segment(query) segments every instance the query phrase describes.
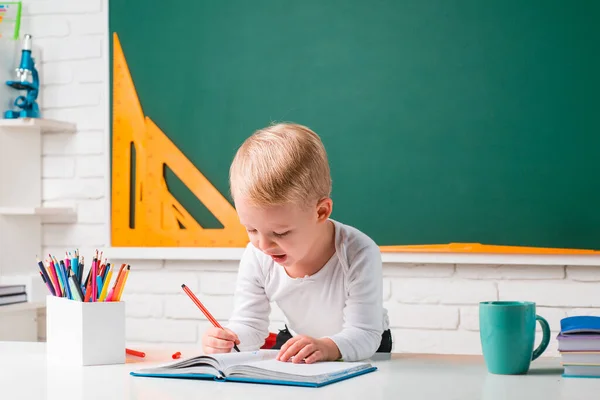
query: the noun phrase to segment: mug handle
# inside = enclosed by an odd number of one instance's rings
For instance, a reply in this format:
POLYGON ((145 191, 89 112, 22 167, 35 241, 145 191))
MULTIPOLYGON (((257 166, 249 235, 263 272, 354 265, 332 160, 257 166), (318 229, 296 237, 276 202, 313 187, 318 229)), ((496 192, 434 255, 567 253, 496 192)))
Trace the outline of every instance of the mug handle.
POLYGON ((537 349, 535 349, 532 355, 532 361, 536 359, 545 351, 549 344, 550 340, 550 334, 551 334, 549 325, 547 321, 543 317, 536 315, 536 321, 539 321, 542 328, 543 334, 542 340, 540 344, 537 349))

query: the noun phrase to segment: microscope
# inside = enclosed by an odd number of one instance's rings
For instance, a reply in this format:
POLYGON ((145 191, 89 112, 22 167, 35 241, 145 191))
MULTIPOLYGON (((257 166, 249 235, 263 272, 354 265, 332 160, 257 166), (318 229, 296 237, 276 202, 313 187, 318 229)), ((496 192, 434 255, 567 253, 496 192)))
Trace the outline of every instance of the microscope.
POLYGON ((34 60, 32 56, 32 38, 30 34, 25 34, 21 54, 20 66, 16 70, 17 76, 17 80, 5 82, 7 85, 14 89, 27 92, 26 95, 21 95, 16 98, 14 104, 19 110, 9 110, 5 112, 4 117, 8 119, 25 118, 37 118, 40 116, 39 107, 36 101, 39 93, 39 83, 38 72, 35 67, 34 60))

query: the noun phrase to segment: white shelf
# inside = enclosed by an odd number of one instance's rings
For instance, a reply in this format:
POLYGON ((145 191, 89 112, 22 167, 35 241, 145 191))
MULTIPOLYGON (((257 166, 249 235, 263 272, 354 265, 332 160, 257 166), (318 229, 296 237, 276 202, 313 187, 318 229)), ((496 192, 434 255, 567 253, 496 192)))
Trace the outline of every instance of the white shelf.
POLYGON ((42 309, 46 307, 45 302, 24 302, 22 303, 18 303, 7 305, 0 305, 0 314, 11 313, 21 312, 42 309))
POLYGON ((25 284, 28 302, 0 306, 0 326, 20 325, 0 333, 4 337, 13 340, 36 340, 44 325, 43 321, 32 317, 45 308, 45 301, 48 291, 37 271, 34 256, 41 255, 43 236, 42 227, 44 223, 70 224, 78 221, 75 207, 43 207, 42 190, 42 139, 45 134, 63 133, 72 134, 77 130, 74 123, 42 118, 21 118, 17 119, 0 119, 0 284, 25 284))
POLYGON ((72 133, 76 131, 76 125, 73 123, 41 118, 20 118, 18 119, 0 119, 0 128, 4 128, 17 129, 21 128, 26 129, 30 129, 34 128, 43 133, 72 133))
POLYGON ((74 208, 67 207, 39 207, 35 208, 21 207, 0 207, 0 215, 23 216, 40 216, 43 223, 72 223, 77 221, 77 214, 74 208))
MULTIPOLYGON (((38 267, 35 263, 35 258, 30 258, 31 262, 22 261, 19 263, 18 270, 20 271, 20 275, 16 275, 0 276, 0 285, 25 285, 25 290, 27 294, 28 303, 20 303, 21 307, 35 307, 39 308, 40 303, 43 306, 49 293, 47 286, 43 282, 40 276, 38 267), (24 304, 30 304, 27 306, 24 304)), ((17 306, 15 309, 19 309, 17 306)))

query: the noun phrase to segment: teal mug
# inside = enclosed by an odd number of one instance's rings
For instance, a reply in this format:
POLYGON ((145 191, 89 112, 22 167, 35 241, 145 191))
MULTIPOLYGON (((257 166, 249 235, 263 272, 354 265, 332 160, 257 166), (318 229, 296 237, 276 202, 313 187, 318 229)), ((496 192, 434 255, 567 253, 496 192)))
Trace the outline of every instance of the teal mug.
POLYGON ((506 375, 524 374, 528 372, 531 362, 540 356, 546 349, 550 340, 550 328, 547 321, 536 314, 536 305, 532 302, 504 301, 480 302, 479 308, 480 336, 483 354, 486 366, 490 373, 506 375), (538 348, 534 350, 536 327, 536 321, 539 321, 543 332, 543 338, 538 348))

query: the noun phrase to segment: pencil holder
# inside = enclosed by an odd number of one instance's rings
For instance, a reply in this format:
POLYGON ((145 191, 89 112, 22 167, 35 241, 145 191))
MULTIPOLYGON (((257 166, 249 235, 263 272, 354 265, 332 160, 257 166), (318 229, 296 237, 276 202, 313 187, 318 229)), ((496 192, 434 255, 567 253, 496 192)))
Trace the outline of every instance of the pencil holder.
POLYGON ((46 316, 47 355, 48 362, 53 364, 86 366, 95 365, 120 364, 124 363, 126 358, 125 329, 125 302, 82 302, 48 295, 46 316))

